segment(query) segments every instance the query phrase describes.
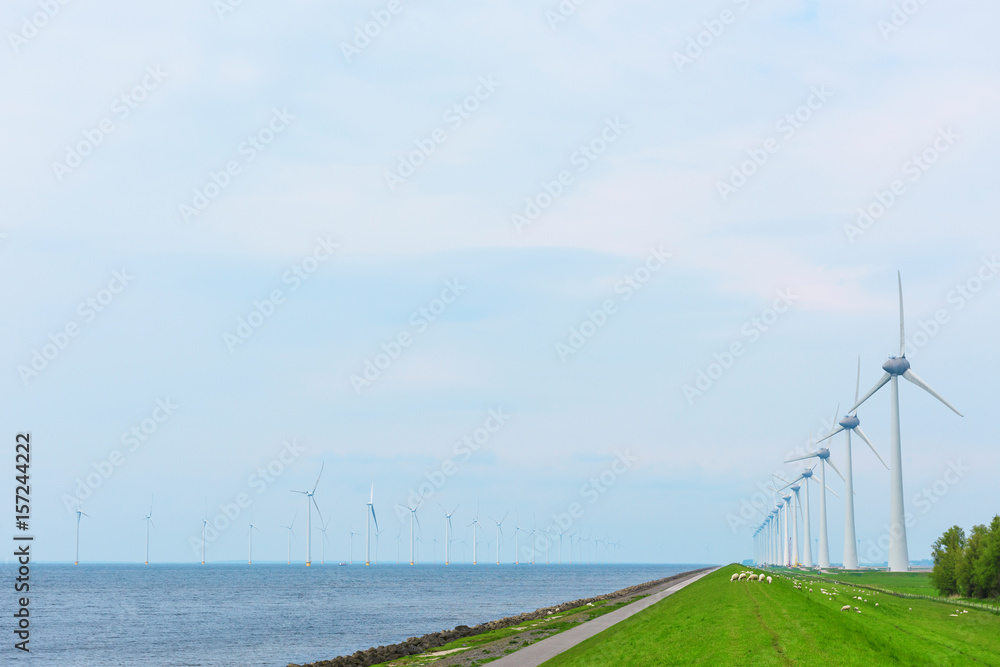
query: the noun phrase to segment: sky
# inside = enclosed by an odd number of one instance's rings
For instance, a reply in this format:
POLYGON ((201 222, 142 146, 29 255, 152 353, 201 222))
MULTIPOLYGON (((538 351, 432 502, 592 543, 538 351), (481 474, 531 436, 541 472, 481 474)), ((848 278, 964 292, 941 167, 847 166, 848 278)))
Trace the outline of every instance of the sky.
MULTIPOLYGON (((152 500, 151 561, 199 561, 202 520, 210 520, 209 561, 245 560, 252 500, 255 560, 286 560, 286 525, 294 521, 293 559, 305 559, 306 500, 290 491, 312 489, 327 527, 327 559, 348 560, 373 492, 382 561, 409 535, 405 504, 420 503, 420 560, 441 557, 446 509, 455 508, 455 559, 470 558, 473 519, 486 524, 478 549, 495 549, 495 522, 505 516, 502 558, 513 560, 513 530, 548 530, 619 543, 614 558, 632 562, 721 563, 751 558, 752 531, 773 502, 767 484, 802 470, 784 460, 807 449, 852 402, 860 356, 862 393, 876 382, 887 355, 898 352, 897 270, 902 276, 912 369, 965 414, 960 418, 909 383, 901 388, 904 477, 911 559, 929 558, 931 543, 949 526, 985 523, 1000 510, 994 407, 1000 289, 994 183, 1000 144, 1000 61, 993 34, 1000 8, 989 2, 642 1, 418 3, 409 1, 96 3, 16 0, 4 6, 0 75, 0 267, 4 315, 1 387, 8 467, 0 486, 14 495, 15 436, 31 432, 30 525, 38 560, 73 560, 76 508, 82 500, 81 560, 141 562, 152 500)), ((861 561, 884 561, 890 476, 866 448, 854 448, 861 561)), ((889 393, 881 391, 858 412, 866 433, 888 461, 889 393)), ((828 497, 832 561, 843 554, 843 503, 828 497)), ((313 512, 313 559, 319 558, 320 520, 313 512)), ((833 461, 843 464, 843 440, 832 443, 833 461)), ((828 486, 843 498, 843 482, 831 474, 828 486)), ((0 525, 13 532, 9 507, 0 525)))

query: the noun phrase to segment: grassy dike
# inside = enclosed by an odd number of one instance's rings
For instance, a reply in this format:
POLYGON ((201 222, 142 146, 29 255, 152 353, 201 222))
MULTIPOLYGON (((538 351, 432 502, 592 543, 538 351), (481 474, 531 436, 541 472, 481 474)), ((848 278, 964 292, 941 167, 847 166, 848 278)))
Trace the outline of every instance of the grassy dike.
MULTIPOLYGON (((865 665, 1000 665, 1000 615, 974 610, 954 615, 961 608, 937 601, 908 599, 803 577, 801 591, 794 587, 792 572, 775 577, 773 584, 730 582, 730 575, 748 568, 732 565, 721 569, 545 663, 546 667, 625 665, 865 665), (840 609, 848 603, 853 608, 846 613, 840 609)), ((911 590, 924 588, 919 579, 903 582, 911 590)))

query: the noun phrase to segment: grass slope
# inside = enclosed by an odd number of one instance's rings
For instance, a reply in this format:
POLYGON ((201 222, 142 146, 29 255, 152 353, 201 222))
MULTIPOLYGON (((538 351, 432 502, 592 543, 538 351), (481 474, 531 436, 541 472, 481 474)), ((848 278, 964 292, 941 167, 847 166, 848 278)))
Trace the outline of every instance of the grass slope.
POLYGON ((727 566, 545 663, 546 667, 617 665, 865 665, 1000 665, 1000 616, 978 611, 951 616, 957 608, 936 602, 898 598, 863 590, 859 594, 869 602, 852 599, 858 593, 842 585, 807 582, 797 591, 789 578, 775 578, 773 584, 729 582, 730 575, 746 568, 727 566), (835 595, 823 595, 819 589, 838 591, 835 595), (845 603, 853 606, 850 612, 839 611, 845 603))

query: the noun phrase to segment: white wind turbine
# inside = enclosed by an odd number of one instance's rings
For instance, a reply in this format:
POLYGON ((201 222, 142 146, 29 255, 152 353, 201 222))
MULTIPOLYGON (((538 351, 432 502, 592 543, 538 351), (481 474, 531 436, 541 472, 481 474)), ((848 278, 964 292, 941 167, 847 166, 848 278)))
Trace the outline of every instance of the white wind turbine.
POLYGON ((202 523, 203 527, 202 552, 202 564, 204 565, 206 562, 205 551, 206 553, 207 533, 207 527, 209 523, 207 516, 207 502, 206 500, 205 512, 202 523))
POLYGON ((410 566, 415 565, 415 525, 419 528, 419 520, 416 516, 416 512, 418 508, 418 504, 412 507, 400 505, 398 505, 401 509, 405 509, 410 512, 410 566))
POLYGON ((291 543, 294 535, 293 530, 294 523, 297 513, 293 513, 293 518, 291 522, 288 526, 281 526, 288 530, 288 541, 287 562, 290 566, 290 559, 291 543))
POLYGON ((791 488, 795 493, 798 500, 798 482, 802 481, 805 492, 805 496, 804 503, 801 505, 802 509, 804 528, 803 551, 803 566, 811 568, 814 564, 812 557, 812 546, 810 513, 810 498, 808 481, 812 481, 818 484, 813 476, 815 465, 811 468, 807 468, 789 484, 785 488, 791 488))
POLYGON ((468 524, 473 528, 473 565, 477 565, 477 529, 484 532, 478 518, 478 507, 477 509, 477 513, 472 523, 468 524))
POLYGON ((82 511, 82 505, 75 511, 77 520, 76 523, 75 555, 74 565, 79 565, 79 533, 81 517, 86 516, 90 519, 90 515, 82 511))
POLYGON ((850 412, 853 412, 888 382, 891 387, 890 409, 891 427, 891 453, 890 526, 888 563, 889 571, 909 571, 908 549, 906 533, 903 486, 898 383, 898 378, 902 377, 929 393, 958 415, 963 416, 960 412, 922 380, 911 370, 909 361, 905 358, 905 340, 904 317, 901 276, 898 272, 900 327, 900 349, 898 357, 892 357, 881 366, 886 373, 867 394, 855 403, 850 412))
POLYGON ((321 464, 321 469, 313 488, 311 491, 297 491, 293 490, 290 492, 302 494, 306 497, 307 507, 307 524, 306 547, 306 567, 311 566, 311 508, 315 506, 321 522, 324 521, 314 496, 325 464, 321 464))
POLYGON ((439 503, 445 514, 445 551, 444 564, 449 566, 450 560, 450 544, 452 540, 452 518, 459 506, 458 504, 450 514, 445 507, 439 503))
POLYGON ((256 530, 261 533, 260 529, 253 523, 253 510, 251 502, 250 511, 250 521, 248 531, 248 564, 252 564, 252 557, 253 531, 256 530))
POLYGON ((519 524, 519 518, 516 512, 515 521, 515 559, 514 564, 517 565, 519 564, 519 541, 518 537, 520 532, 528 532, 521 528, 519 524))
MULTIPOLYGON (((845 535, 843 565, 844 569, 857 569, 859 565, 855 521, 852 452, 852 432, 856 433, 869 447, 888 471, 889 467, 883 460, 869 439, 860 428, 860 421, 856 415, 856 408, 839 421, 837 427, 828 435, 822 438, 819 442, 829 439, 843 430, 846 436, 845 443, 845 535)), ((855 402, 858 402, 860 383, 860 371, 861 361, 859 356, 856 386, 855 402)))
POLYGON ((366 506, 366 552, 365 565, 369 566, 371 562, 370 555, 370 532, 371 524, 374 519, 376 535, 379 531, 373 503, 373 480, 372 482, 370 492, 370 499, 366 506))
POLYGON ((360 534, 354 531, 351 525, 350 532, 350 552, 349 550, 350 557, 349 561, 352 566, 353 564, 353 539, 355 535, 359 535, 360 534))
POLYGON ((155 529, 155 525, 152 521, 152 513, 153 497, 151 493, 151 502, 149 511, 145 517, 146 526, 145 537, 145 564, 149 565, 149 529, 151 524, 155 529))
MULTIPOLYGON (((821 473, 820 521, 818 567, 823 568, 829 568, 830 564, 827 519, 827 512, 826 491, 829 490, 834 496, 839 497, 826 483, 826 465, 830 465, 843 480, 843 476, 830 459, 830 451, 826 448, 820 448, 819 450, 802 457, 790 459, 786 463, 804 460, 817 457, 820 461, 821 473)), ((811 471, 808 477, 811 478, 811 471)))
POLYGON ((378 565, 378 555, 379 539, 380 535, 388 529, 379 529, 375 534, 375 543, 374 558, 373 562, 378 565))
POLYGON ((322 535, 321 546, 322 550, 321 557, 321 564, 325 566, 325 545, 328 541, 327 530, 330 520, 328 519, 322 524, 321 531, 322 535))
POLYGON ((496 551, 497 557, 496 564, 500 566, 500 549, 502 538, 502 524, 505 520, 508 514, 506 512, 504 516, 501 520, 497 521, 491 517, 489 518, 496 524, 497 530, 497 547, 496 551))

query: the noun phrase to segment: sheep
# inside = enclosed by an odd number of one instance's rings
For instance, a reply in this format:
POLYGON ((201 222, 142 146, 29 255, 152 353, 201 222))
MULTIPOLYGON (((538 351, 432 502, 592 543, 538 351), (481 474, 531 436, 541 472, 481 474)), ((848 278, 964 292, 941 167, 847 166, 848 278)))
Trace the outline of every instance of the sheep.
POLYGON ((744 573, 740 573, 738 580, 740 581, 744 581, 745 580, 747 575, 744 573))
POLYGON ((772 577, 768 575, 766 579, 768 584, 771 584, 772 582, 772 577))
POLYGON ((844 611, 850 611, 851 609, 851 605, 844 605, 841 609, 842 613, 844 611))
POLYGON ((737 581, 737 579, 739 575, 738 573, 734 573, 731 577, 730 581, 733 582, 737 581))

